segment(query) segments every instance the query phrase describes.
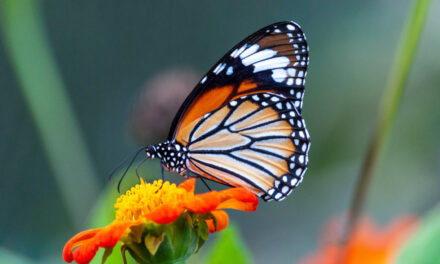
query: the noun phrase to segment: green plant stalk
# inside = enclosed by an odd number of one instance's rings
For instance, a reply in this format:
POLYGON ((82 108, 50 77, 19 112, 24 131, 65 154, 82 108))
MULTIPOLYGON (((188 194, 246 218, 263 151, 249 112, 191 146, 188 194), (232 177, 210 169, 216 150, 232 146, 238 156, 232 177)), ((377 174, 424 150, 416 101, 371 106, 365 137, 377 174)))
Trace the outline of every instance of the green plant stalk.
POLYGON ((37 129, 48 160, 64 202, 76 227, 83 222, 88 211, 89 206, 97 194, 97 186, 94 169, 91 162, 90 157, 83 139, 68 96, 66 92, 48 42, 37 2, 33 0, 2 0, 0 6, 2 14, 1 21, 6 49, 20 84, 21 90, 37 129))
POLYGON ((389 137, 391 129, 402 100, 403 93, 408 77, 414 57, 415 52, 422 32, 429 8, 431 0, 415 0, 412 7, 401 37, 401 40, 393 64, 391 73, 387 83, 384 95, 379 109, 377 121, 370 142, 361 170, 356 187, 348 216, 347 226, 343 238, 344 244, 349 238, 364 206, 367 192, 369 185, 382 150, 389 137))

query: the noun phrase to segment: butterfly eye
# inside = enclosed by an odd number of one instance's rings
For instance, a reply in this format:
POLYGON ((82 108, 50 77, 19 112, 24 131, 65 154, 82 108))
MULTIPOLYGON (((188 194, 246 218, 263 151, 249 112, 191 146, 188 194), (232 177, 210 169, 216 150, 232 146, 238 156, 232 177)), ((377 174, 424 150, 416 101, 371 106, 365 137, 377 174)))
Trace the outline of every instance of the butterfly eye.
POLYGON ((156 148, 153 146, 148 146, 146 150, 147 153, 151 154, 155 154, 156 152, 156 148))

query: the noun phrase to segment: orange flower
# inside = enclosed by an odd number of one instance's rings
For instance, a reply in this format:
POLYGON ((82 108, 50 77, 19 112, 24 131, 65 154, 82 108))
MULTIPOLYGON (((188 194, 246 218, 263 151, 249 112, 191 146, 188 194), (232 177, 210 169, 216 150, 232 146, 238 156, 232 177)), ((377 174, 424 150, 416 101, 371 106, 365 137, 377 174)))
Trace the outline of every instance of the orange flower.
MULTIPOLYGON (((170 256, 183 258, 188 257, 207 239, 208 231, 212 233, 226 228, 228 224, 228 215, 222 209, 235 209, 247 211, 255 211, 258 205, 258 198, 252 193, 243 188, 233 188, 221 191, 212 191, 202 194, 194 194, 195 179, 190 179, 177 186, 168 182, 155 181, 151 184, 144 182, 141 178, 141 182, 119 197, 115 205, 116 210, 115 219, 110 225, 103 228, 93 229, 81 232, 68 241, 63 250, 63 257, 66 262, 88 263, 92 260, 99 248, 112 249, 120 240, 125 249, 140 263, 147 263, 149 259, 153 258, 166 236, 177 236, 176 232, 188 232, 187 228, 194 232, 190 237, 197 247, 188 247, 190 255, 178 256, 170 256), (178 228, 171 226, 179 224, 178 228), (174 230, 169 232, 170 228, 174 230)), ((173 237, 169 237, 169 241, 176 241, 173 237)), ((188 240, 184 241, 188 245, 188 240)))
POLYGON ((308 256, 301 261, 300 264, 380 264, 393 263, 397 255, 398 251, 417 225, 417 218, 407 216, 396 220, 387 227, 381 230, 370 220, 366 219, 362 219, 355 229, 353 234, 346 245, 341 245, 338 240, 340 238, 337 231, 338 222, 332 221, 324 230, 324 244, 320 250, 308 256))

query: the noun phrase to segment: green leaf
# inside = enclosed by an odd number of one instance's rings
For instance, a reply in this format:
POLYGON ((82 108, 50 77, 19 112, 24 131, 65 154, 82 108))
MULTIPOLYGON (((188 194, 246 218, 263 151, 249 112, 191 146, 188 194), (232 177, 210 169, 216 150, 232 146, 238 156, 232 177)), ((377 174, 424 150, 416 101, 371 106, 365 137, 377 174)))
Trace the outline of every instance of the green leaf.
POLYGON ((410 240, 404 247, 397 259, 396 264, 416 264, 420 263, 427 264, 436 264, 440 263, 440 252, 439 248, 440 242, 440 205, 424 218, 419 227, 410 240))
POLYGON ((210 254, 208 256, 206 263, 213 264, 231 263, 238 264, 248 264, 253 263, 251 256, 240 235, 237 228, 232 225, 231 224, 228 228, 218 233, 217 236, 218 236, 212 247, 210 254))

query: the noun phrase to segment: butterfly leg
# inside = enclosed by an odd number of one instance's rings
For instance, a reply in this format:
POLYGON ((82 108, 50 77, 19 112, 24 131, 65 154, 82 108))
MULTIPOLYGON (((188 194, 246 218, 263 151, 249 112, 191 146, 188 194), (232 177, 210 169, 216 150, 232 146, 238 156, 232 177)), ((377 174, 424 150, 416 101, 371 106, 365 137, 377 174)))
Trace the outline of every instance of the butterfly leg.
POLYGON ((213 191, 211 189, 205 180, 201 177, 200 178, 200 179, 206 187, 207 187, 208 191, 213 191))
POLYGON ((162 160, 160 164, 161 168, 161 178, 163 182, 164 180, 164 169, 162 160))
POLYGON ((160 190, 161 190, 164 183, 164 169, 162 160, 160 164, 161 168, 161 176, 162 182, 160 188, 157 189, 155 193, 156 193, 160 190))
POLYGON ((145 159, 143 160, 137 164, 135 171, 138 178, 140 180, 141 177, 140 176, 138 170, 147 159, 145 159))

